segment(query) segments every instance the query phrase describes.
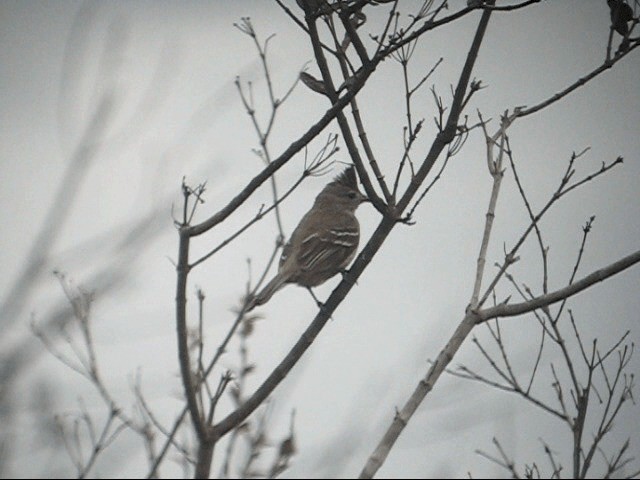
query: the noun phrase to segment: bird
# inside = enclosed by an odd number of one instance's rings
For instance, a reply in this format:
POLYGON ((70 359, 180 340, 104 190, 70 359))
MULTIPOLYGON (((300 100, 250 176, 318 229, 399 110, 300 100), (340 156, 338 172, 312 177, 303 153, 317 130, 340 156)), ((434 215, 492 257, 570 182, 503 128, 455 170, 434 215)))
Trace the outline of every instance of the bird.
POLYGON ((248 300, 246 312, 269 301, 274 294, 287 284, 293 283, 305 287, 313 294, 311 287, 318 286, 337 274, 343 272, 355 256, 359 242, 360 228, 355 212, 360 204, 370 200, 359 191, 354 167, 350 166, 326 185, 316 198, 312 207, 303 217, 282 250, 277 274, 258 294, 248 300))
POLYGON ((311 75, 304 71, 300 71, 299 77, 304 84, 309 88, 314 91, 321 94, 326 95, 326 88, 323 82, 317 79, 311 75))
POLYGON ((622 36, 625 37, 629 31, 628 24, 633 18, 633 9, 626 3, 622 0, 607 0, 607 3, 610 9, 610 15, 613 28, 622 36))

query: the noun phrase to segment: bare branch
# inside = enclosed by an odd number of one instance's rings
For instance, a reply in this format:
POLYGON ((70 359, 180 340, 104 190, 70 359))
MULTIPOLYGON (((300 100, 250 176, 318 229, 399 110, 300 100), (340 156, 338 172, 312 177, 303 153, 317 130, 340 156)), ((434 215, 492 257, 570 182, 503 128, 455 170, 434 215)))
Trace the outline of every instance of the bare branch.
POLYGON ((640 261, 640 250, 613 263, 608 266, 598 270, 572 284, 545 295, 541 295, 530 301, 514 304, 501 304, 494 307, 482 309, 477 312, 477 323, 481 323, 493 318, 518 316, 563 300, 572 296, 634 265, 640 261))

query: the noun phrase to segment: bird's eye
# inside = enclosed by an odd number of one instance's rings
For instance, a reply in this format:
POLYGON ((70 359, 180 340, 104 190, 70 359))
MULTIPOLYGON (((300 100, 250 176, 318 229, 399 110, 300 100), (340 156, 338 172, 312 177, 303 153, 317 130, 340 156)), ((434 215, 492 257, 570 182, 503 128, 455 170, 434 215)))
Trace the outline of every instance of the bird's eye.
POLYGON ((355 199, 356 197, 356 193, 354 192, 350 192, 349 191, 348 196, 351 199, 355 199))

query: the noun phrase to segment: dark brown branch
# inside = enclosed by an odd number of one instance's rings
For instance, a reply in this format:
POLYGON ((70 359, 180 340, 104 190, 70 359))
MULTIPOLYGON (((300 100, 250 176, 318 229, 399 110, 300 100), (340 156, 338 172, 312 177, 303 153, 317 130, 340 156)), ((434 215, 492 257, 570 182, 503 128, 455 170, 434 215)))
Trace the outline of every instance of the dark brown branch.
POLYGON ((186 234, 191 237, 204 233, 222 222, 227 218, 248 199, 251 194, 256 190, 295 155, 300 151, 324 129, 349 103, 352 98, 359 92, 374 69, 372 68, 360 74, 347 93, 346 93, 326 111, 324 115, 297 140, 291 143, 285 151, 250 181, 245 188, 224 207, 216 213, 200 224, 189 227, 186 234))
POLYGON ((479 8, 490 9, 497 12, 502 11, 511 11, 526 7, 533 4, 540 2, 542 0, 528 0, 519 4, 502 6, 488 5, 483 5, 479 8))
POLYGON ((367 65, 370 60, 366 49, 363 44, 361 39, 356 30, 350 21, 348 14, 340 10, 339 15, 347 34, 357 53, 360 59, 362 65, 367 65))
MULTIPOLYGON (((385 181, 384 176, 381 172, 379 166, 369 142, 360 114, 359 108, 355 96, 351 102, 352 113, 361 142, 370 165, 386 200, 387 204, 393 203, 392 197, 385 181)), ((329 25, 336 47, 339 52, 338 58, 344 81, 343 85, 347 85, 349 81, 349 77, 357 72, 350 72, 347 64, 348 58, 345 52, 341 48, 335 33, 332 22, 329 25)))
POLYGON ((234 428, 247 418, 271 393, 285 377, 312 343, 338 306, 347 295, 362 272, 367 266, 386 238, 396 224, 392 219, 384 218, 383 219, 367 245, 360 254, 345 277, 326 301, 312 322, 282 361, 267 378, 254 394, 247 399, 242 406, 215 425, 213 430, 215 437, 219 438, 234 428))
POLYGON ((635 44, 626 51, 618 55, 610 60, 606 60, 603 64, 564 89, 551 97, 530 108, 524 108, 519 111, 518 116, 520 118, 537 112, 560 100, 564 97, 586 84, 594 78, 609 69, 616 63, 636 48, 640 46, 640 42, 635 44))
MULTIPOLYGON (((255 216, 231 235, 211 250, 190 265, 191 269, 202 263, 233 241, 255 223, 259 221, 270 212, 278 207, 307 177, 312 176, 324 166, 324 163, 338 150, 332 150, 327 156, 322 158, 317 162, 315 162, 304 170, 297 181, 280 197, 274 197, 274 203, 266 209, 261 208, 255 216)), ((278 193, 274 191, 274 196, 278 193)))
POLYGON ((189 346, 186 313, 186 300, 187 280, 189 269, 189 248, 190 240, 188 227, 184 227, 180 230, 179 243, 179 252, 177 270, 176 307, 176 319, 179 360, 182 379, 188 408, 191 416, 195 431, 202 444, 207 438, 207 434, 203 418, 199 410, 196 395, 196 390, 193 380, 193 375, 189 355, 189 346))
MULTIPOLYGON (((299 19, 291 11, 281 0, 275 0, 275 1, 293 21, 307 34, 309 33, 306 25, 299 19)), ((336 57, 336 52, 323 43, 321 47, 336 57)))
MULTIPOLYGON (((344 140, 361 182, 369 199, 378 211, 385 215, 387 209, 385 203, 378 195, 373 187, 371 181, 362 161, 345 116, 343 112, 339 111, 336 115, 344 140)), ((338 98, 327 61, 320 46, 319 34, 317 29, 316 20, 307 18, 310 37, 313 47, 315 58, 322 75, 327 94, 332 103, 336 104, 338 98)), ((375 68, 375 62, 370 62, 361 69, 355 77, 355 83, 361 78, 368 76, 375 68)), ((348 97, 352 91, 352 87, 350 87, 342 98, 348 97)), ((356 98, 354 94, 350 99, 356 98)))

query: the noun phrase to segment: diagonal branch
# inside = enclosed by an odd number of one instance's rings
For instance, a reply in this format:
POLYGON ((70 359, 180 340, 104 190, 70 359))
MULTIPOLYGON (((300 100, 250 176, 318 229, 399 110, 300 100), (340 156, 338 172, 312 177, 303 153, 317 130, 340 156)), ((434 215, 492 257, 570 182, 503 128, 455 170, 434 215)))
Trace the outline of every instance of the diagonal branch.
POLYGON ((187 236, 192 237, 201 235, 225 220, 248 199, 251 194, 300 151, 329 125, 336 117, 351 101, 364 85, 366 81, 373 71, 373 67, 362 72, 355 81, 347 93, 341 97, 326 111, 324 115, 297 140, 291 143, 287 149, 248 183, 246 187, 223 208, 198 225, 191 226, 185 229, 187 236))
POLYGON ((520 110, 518 117, 523 117, 537 112, 560 100, 574 91, 588 83, 594 78, 612 67, 616 63, 633 50, 638 47, 640 47, 640 42, 635 44, 625 52, 618 55, 614 58, 610 60, 607 60, 601 65, 561 91, 549 98, 529 108, 525 108, 520 110))
POLYGON ((539 296, 529 301, 523 302, 516 304, 502 304, 481 310, 476 313, 478 325, 492 318, 518 316, 552 304, 570 297, 588 288, 593 285, 619 273, 640 262, 640 250, 635 252, 607 266, 596 271, 576 282, 553 292, 539 296))

